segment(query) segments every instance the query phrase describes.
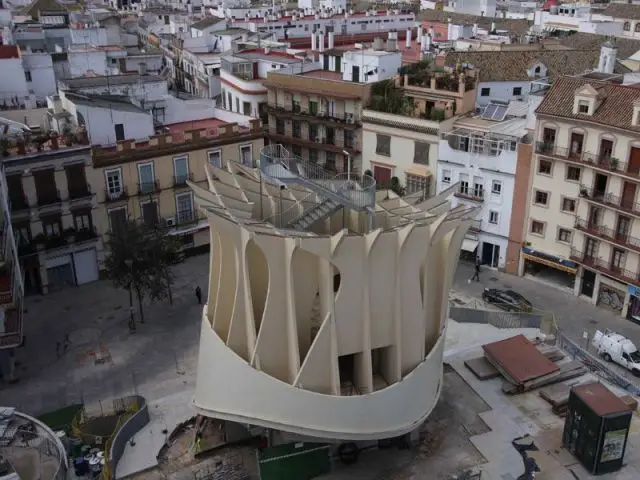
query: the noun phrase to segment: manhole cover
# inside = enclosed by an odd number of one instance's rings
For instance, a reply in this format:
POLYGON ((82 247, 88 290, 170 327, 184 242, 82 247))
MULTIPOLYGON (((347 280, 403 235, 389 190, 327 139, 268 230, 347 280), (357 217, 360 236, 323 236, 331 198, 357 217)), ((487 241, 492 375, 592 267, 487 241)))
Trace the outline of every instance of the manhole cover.
POLYGON ((83 328, 73 331, 69 336, 69 340, 71 344, 77 346, 86 344, 94 342, 98 340, 101 334, 100 330, 96 328, 86 327, 88 328, 83 328))

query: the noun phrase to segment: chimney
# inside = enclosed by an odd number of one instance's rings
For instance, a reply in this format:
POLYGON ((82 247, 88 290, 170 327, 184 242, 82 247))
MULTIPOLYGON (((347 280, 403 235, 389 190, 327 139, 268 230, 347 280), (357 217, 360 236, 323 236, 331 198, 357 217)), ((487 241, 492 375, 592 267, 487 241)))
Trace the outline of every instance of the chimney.
POLYGON ((384 50, 384 42, 382 38, 380 37, 375 37, 373 43, 373 50, 375 51, 379 51, 384 50))
POLYGON ((411 48, 412 33, 412 29, 410 28, 407 29, 406 40, 406 47, 407 49, 411 48))
POLYGON ((397 40, 397 32, 396 30, 392 30, 388 32, 388 40, 397 40))
POLYGON ((428 31, 429 35, 433 38, 434 36, 434 31, 433 27, 429 27, 428 31))
POLYGON ((423 36, 423 42, 424 48, 423 46, 423 51, 430 51, 431 47, 432 38, 430 34, 427 34, 423 36))
POLYGON ((311 35, 311 48, 314 53, 317 49, 317 35, 314 30, 314 32, 311 35))
POLYGON ((612 40, 608 40, 602 44, 601 49, 599 61, 598 71, 602 73, 613 74, 617 56, 617 52, 618 50, 616 44, 612 40))
POLYGON ((328 47, 329 49, 333 49, 334 47, 334 40, 335 34, 332 30, 331 32, 328 32, 328 47))
POLYGON ((392 52, 396 51, 397 49, 397 44, 396 46, 397 41, 398 40, 394 39, 391 38, 387 40, 387 51, 392 52))
POLYGON ((417 34, 417 39, 422 39, 423 35, 424 34, 422 25, 418 25, 417 34))
POLYGON ((476 22, 474 25, 473 23, 472 33, 473 37, 477 37, 478 33, 478 25, 476 22))
POLYGON ((318 51, 320 52, 324 52, 325 46, 325 37, 323 33, 319 33, 321 34, 318 34, 318 51))
POLYGON ((495 22, 492 22, 491 24, 491 28, 489 33, 495 33, 496 29, 496 25, 495 22))

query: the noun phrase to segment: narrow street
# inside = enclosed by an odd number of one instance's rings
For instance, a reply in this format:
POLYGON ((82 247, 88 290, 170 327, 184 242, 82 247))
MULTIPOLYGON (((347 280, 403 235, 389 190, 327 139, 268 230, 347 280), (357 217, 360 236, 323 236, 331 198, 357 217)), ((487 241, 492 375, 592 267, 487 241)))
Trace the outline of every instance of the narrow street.
MULTIPOLYGON (((138 393, 152 400, 194 387, 201 311, 194 294, 195 285, 200 285, 204 293, 208 282, 208 256, 197 256, 176 267, 176 281, 173 288, 174 305, 164 302, 145 306, 145 323, 138 322, 138 333, 130 334, 127 328, 129 309, 127 292, 115 290, 109 282, 104 281, 65 290, 46 296, 31 296, 26 299, 25 329, 27 338, 26 346, 17 352, 19 384, 0 386, 0 405, 13 405, 29 413, 37 414, 73 403, 93 404, 105 399, 138 393), (70 343, 68 351, 58 359, 56 353, 56 342, 63 342, 68 334, 70 343)), ((461 262, 456 274, 453 292, 480 300, 484 287, 512 288, 526 297, 538 308, 553 311, 560 327, 573 339, 584 345, 582 335, 585 330, 591 335, 596 328, 609 328, 621 333, 640 345, 640 327, 604 309, 593 307, 589 302, 548 285, 486 269, 482 270, 480 282, 468 282, 473 273, 473 265, 461 262)))

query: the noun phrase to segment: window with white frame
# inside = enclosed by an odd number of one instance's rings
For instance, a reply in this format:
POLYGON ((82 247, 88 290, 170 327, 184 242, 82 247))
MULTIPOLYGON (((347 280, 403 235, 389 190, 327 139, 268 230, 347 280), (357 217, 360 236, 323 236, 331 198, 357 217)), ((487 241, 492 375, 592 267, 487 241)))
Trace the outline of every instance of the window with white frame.
POLYGON ((243 145, 245 146, 240 146, 240 160, 243 165, 247 165, 248 166, 253 167, 252 149, 252 145, 243 145))
POLYGON ((428 177, 411 174, 406 174, 406 193, 409 194, 417 192, 424 192, 423 198, 429 197, 430 182, 428 177))
POLYGON ((188 159, 188 155, 182 155, 184 156, 174 157, 173 161, 174 163, 174 183, 177 185, 181 185, 186 183, 189 178, 188 159))
POLYGON ((493 180, 492 182, 492 186, 491 193, 497 195, 501 195, 502 187, 502 182, 498 180, 493 180))
POLYGON ((489 223, 492 224, 497 225, 499 221, 499 212, 495 211, 490 211, 489 214, 489 223))
POLYGON ((213 166, 218 168, 222 168, 222 165, 221 150, 217 149, 219 150, 213 150, 208 152, 208 162, 213 166))
POLYGON ((192 192, 186 192, 184 193, 176 194, 176 220, 178 224, 187 223, 193 221, 195 216, 194 213, 192 192))
POLYGON ((123 192, 123 187, 122 174, 121 169, 117 169, 109 170, 105 171, 105 175, 107 190, 107 195, 112 199, 120 196, 123 192))
POLYGON ((145 194, 152 193, 155 189, 155 180, 153 163, 151 162, 146 163, 138 164, 139 186, 139 190, 140 194, 145 194))
POLYGON ((442 183, 445 184, 450 184, 451 182, 451 170, 443 170, 442 173, 442 183))

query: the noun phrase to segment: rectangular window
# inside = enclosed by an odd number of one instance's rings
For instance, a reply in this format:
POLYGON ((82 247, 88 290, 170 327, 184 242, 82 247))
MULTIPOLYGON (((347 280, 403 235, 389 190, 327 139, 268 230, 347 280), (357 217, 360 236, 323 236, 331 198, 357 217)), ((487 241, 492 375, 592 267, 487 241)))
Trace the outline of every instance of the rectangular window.
POLYGON ((276 118, 276 134, 281 135, 285 135, 285 124, 284 120, 280 118, 276 118))
POLYGON ((92 229, 92 225, 91 216, 89 213, 74 213, 73 218, 75 227, 77 231, 88 230, 92 229))
POLYGON ((571 213, 575 212, 576 208, 576 200, 574 199, 564 197, 562 200, 561 209, 565 212, 571 213))
POLYGON ((293 120, 292 123, 292 136, 295 138, 301 138, 301 122, 297 120, 293 120))
POLYGON ((497 225, 499 221, 499 212, 495 211, 490 211, 489 214, 489 223, 492 224, 497 225))
POLYGON ((318 102, 316 101, 309 101, 309 113, 312 115, 317 115, 318 113, 318 102))
POLYGON ((580 100, 578 103, 578 113, 584 114, 588 114, 589 112, 589 102, 580 100))
POLYGON ((217 150, 207 151, 208 157, 208 162, 213 166, 218 168, 222 168, 221 150, 217 150))
POLYGON ((193 197, 191 192, 184 192, 186 193, 176 194, 176 220, 178 224, 182 224, 190 222, 194 220, 193 197))
POLYGON ((308 129, 309 140, 313 142, 320 143, 320 139, 318 133, 318 126, 314 124, 309 124, 308 129))
POLYGON ((122 207, 115 209, 110 209, 108 212, 111 230, 115 232, 125 227, 127 223, 128 219, 126 207, 122 207))
POLYGON ((120 141, 125 140, 124 125, 122 124, 115 124, 114 127, 116 139, 116 141, 120 141))
POLYGON ((430 184, 429 179, 430 178, 412 174, 406 174, 406 193, 409 194, 417 192, 424 192, 423 198, 428 198, 430 195, 430 184))
POLYGON ((45 234, 47 238, 60 237, 61 233, 61 220, 58 216, 58 218, 53 218, 43 219, 42 224, 43 222, 43 229, 45 234))
POLYGON ((335 171, 336 169, 336 154, 333 152, 326 152, 325 163, 325 168, 329 170, 335 171))
POLYGON ((623 270, 625 266, 625 261, 626 255, 624 250, 614 247, 612 251, 612 257, 611 264, 612 270, 616 271, 623 270))
POLYGON ((522 94, 522 87, 513 87, 513 93, 512 91, 513 96, 521 96, 522 94))
POLYGON ((391 138, 387 135, 376 134, 376 153, 380 155, 390 156, 390 144, 391 138))
POLYGON ((532 234, 539 235, 544 235, 545 224, 542 222, 536 220, 532 220, 530 230, 532 234))
POLYGON ((242 145, 244 146, 240 146, 240 163, 241 163, 248 166, 253 167, 252 149, 252 145, 242 145))
POLYGON ((230 111, 232 111, 233 106, 232 101, 232 95, 229 91, 227 95, 227 99, 226 108, 230 111))
POLYGON ((414 157, 413 162, 418 164, 429 165, 429 158, 430 144, 425 142, 415 141, 414 144, 414 157))
POLYGON ((32 80, 32 76, 30 71, 26 70, 23 72, 25 73, 25 77, 27 82, 31 82, 32 80))
POLYGON ((544 159, 539 159, 538 169, 538 173, 546 175, 551 175, 552 169, 552 162, 548 160, 544 159))
POLYGON ((580 181, 581 173, 581 167, 569 166, 567 168, 566 175, 566 179, 572 181, 580 181))
POLYGON ((185 184, 189 177, 188 160, 188 156, 184 156, 176 157, 175 156, 173 160, 174 164, 174 184, 179 185, 185 184))
POLYGON ((237 96, 235 99, 235 112, 239 113, 240 111, 240 100, 237 96))
POLYGON ((355 138, 353 130, 344 130, 344 147, 347 148, 354 148, 355 144, 355 138))
POLYGON ((490 94, 490 88, 486 87, 481 89, 481 96, 484 97, 488 97, 490 94))
POLYGON ((335 145, 335 129, 331 127, 326 127, 325 130, 326 135, 325 142, 327 144, 331 145, 335 145))
POLYGON ((154 192, 156 189, 156 183, 154 173, 153 162, 148 162, 150 163, 138 164, 139 188, 139 194, 148 194, 154 192))
POLYGON ((450 184, 451 182, 451 171, 449 170, 443 170, 442 175, 442 183, 445 184, 450 184))
POLYGON ((469 182, 465 180, 461 180, 460 183, 460 193, 464 195, 468 195, 469 193, 469 182))
POLYGON ((309 149, 309 161, 313 163, 317 163, 318 159, 318 151, 313 149, 309 149))
POLYGON ((123 185, 121 173, 121 169, 114 169, 105 171, 106 182, 107 188, 107 194, 110 199, 114 199, 119 197, 123 192, 123 185))
POLYGON ((564 228, 559 228, 558 231, 558 235, 557 240, 558 242, 567 243, 571 243, 572 231, 564 228))
POLYGON ((501 193, 502 184, 501 181, 497 180, 493 180, 492 183, 492 188, 491 193, 496 195, 500 195, 501 193))
POLYGON ((148 227, 154 228, 158 223, 158 204, 154 201, 148 201, 146 202, 141 202, 140 205, 143 223, 148 227))
POLYGON ((549 196, 548 192, 541 191, 537 189, 534 193, 534 203, 538 205, 548 206, 549 196))
POLYGON ((249 102, 243 102, 243 114, 247 116, 250 116, 251 114, 251 103, 249 102))
POLYGON ((479 198, 483 198, 484 196, 484 188, 483 184, 476 181, 474 181, 474 187, 473 196, 479 198))

